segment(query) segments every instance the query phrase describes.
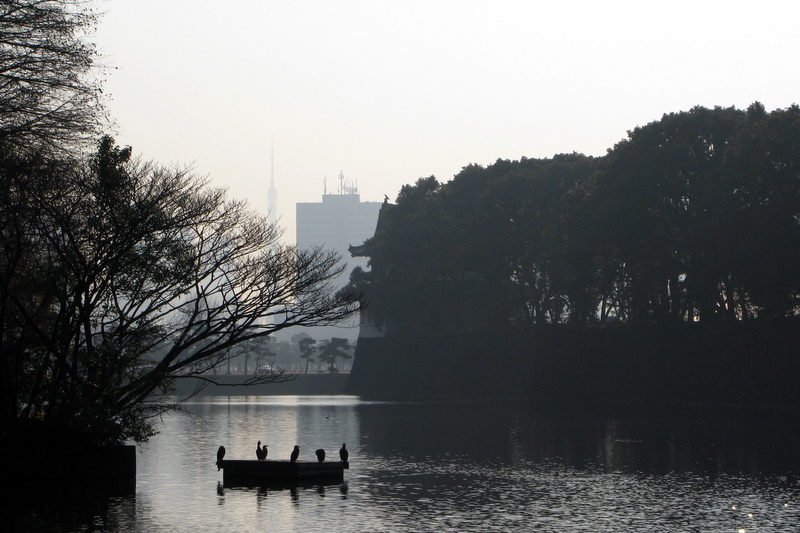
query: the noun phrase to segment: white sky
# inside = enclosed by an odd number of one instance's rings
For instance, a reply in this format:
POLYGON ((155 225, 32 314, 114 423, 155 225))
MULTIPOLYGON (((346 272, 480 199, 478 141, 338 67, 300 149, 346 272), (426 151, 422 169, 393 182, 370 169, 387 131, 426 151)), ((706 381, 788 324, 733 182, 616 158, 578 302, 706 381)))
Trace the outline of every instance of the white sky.
POLYGON ((266 214, 270 169, 270 146, 272 142, 279 216, 289 242, 294 240, 295 202, 320 201, 326 176, 329 192, 336 188, 338 172, 357 182, 362 200, 381 201, 385 193, 393 202, 401 186, 433 174, 444 183, 470 162, 487 165, 499 158, 546 157, 570 151, 600 156, 635 127, 696 105, 745 107, 758 99, 770 110, 799 102, 800 3, 796 1, 502 0, 279 0, 98 0, 104 15, 94 37, 105 64, 113 66, 105 85, 118 143, 162 164, 192 164, 195 171, 266 214))

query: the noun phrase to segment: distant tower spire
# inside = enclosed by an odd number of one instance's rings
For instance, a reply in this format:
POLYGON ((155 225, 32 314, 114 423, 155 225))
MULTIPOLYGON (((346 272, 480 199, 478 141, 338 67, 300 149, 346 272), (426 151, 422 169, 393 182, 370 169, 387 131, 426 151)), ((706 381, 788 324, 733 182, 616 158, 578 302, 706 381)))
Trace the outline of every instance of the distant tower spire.
POLYGON ((271 223, 275 223, 277 219, 277 191, 275 187, 274 172, 274 147, 271 142, 271 158, 270 181, 270 187, 268 191, 268 221, 271 223))

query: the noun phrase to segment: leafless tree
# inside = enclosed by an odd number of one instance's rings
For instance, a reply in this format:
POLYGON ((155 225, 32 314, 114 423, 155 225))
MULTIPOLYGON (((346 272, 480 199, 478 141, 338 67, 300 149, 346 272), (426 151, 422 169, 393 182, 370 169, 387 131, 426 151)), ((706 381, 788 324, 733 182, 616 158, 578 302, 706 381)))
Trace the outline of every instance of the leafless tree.
MULTIPOLYGON (((0 314, 3 318, 3 364, 0 369, 4 421, 13 425, 36 421, 95 432, 81 437, 93 441, 145 440, 153 431, 148 417, 176 406, 172 386, 175 380, 197 375, 213 381, 213 372, 237 353, 233 347, 289 327, 334 324, 356 312, 354 304, 346 295, 336 294, 332 282, 344 269, 335 253, 320 249, 300 250, 280 243, 281 230, 249 209, 245 203, 228 199, 224 190, 210 188, 206 181, 185 171, 131 160, 130 149, 119 149, 105 137, 95 158, 80 167, 63 169, 54 178, 47 165, 41 173, 59 184, 34 188, 30 174, 18 177, 4 165, 6 191, 3 213, 17 212, 16 233, 4 242, 20 242, 16 249, 6 245, 0 267, 0 314)), ((278 380, 286 377, 274 372, 255 376, 254 380, 278 380)))
POLYGON ((43 149, 62 148, 96 138, 103 115, 99 72, 95 69, 97 56, 94 45, 85 41, 83 37, 97 23, 97 15, 90 0, 3 0, 0 4, 0 140, 6 150, 10 146, 43 149))

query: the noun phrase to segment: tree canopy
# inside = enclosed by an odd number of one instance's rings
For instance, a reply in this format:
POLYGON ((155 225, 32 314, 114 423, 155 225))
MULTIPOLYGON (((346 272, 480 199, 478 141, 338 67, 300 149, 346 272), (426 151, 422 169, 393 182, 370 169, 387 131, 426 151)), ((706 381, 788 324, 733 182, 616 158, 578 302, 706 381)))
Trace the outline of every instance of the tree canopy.
POLYGON ((345 359, 350 359, 353 357, 347 351, 352 349, 352 347, 347 339, 343 338, 334 337, 326 341, 323 341, 318 356, 319 360, 328 364, 328 368, 329 372, 339 372, 335 365, 336 359, 340 358, 345 359))
POLYGON ((800 112, 797 106, 768 112, 757 102, 747 109, 697 107, 688 111, 663 115, 662 119, 634 129, 602 158, 563 153, 547 159, 499 160, 490 166, 468 165, 447 184, 428 177, 402 188, 395 205, 385 205, 376 235, 365 244, 372 270, 353 279, 381 321, 390 321, 400 329, 461 330, 569 322, 583 324, 610 322, 657 323, 734 320, 792 315, 797 312, 800 277, 800 112))
POLYGON ((6 151, 11 147, 42 150, 63 149, 76 143, 85 143, 97 138, 104 120, 100 76, 92 69, 97 67, 95 46, 82 38, 98 20, 90 0, 5 0, 0 5, 0 139, 6 151))

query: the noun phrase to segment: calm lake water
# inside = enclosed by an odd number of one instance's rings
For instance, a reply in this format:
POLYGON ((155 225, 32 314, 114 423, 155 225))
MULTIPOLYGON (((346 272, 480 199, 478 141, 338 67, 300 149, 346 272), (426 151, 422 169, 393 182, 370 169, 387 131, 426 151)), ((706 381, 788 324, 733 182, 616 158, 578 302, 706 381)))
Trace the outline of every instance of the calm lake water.
POLYGON ((17 531, 212 532, 451 532, 524 531, 549 532, 771 532, 800 531, 800 427, 796 413, 769 416, 731 413, 727 417, 681 416, 596 416, 539 412, 519 403, 448 402, 420 403, 369 401, 353 396, 206 396, 186 405, 187 414, 164 417, 160 434, 138 449, 136 494, 119 496, 90 493, 71 487, 38 487, 26 492, 20 489, 12 501, 12 515, 17 531), (287 458, 296 443, 302 448, 301 459, 312 459, 320 446, 335 458, 342 441, 350 448, 350 465, 344 483, 282 489, 221 486, 222 474, 214 465, 217 447, 225 445, 228 459, 254 458, 257 440, 269 444, 269 458, 287 458))

